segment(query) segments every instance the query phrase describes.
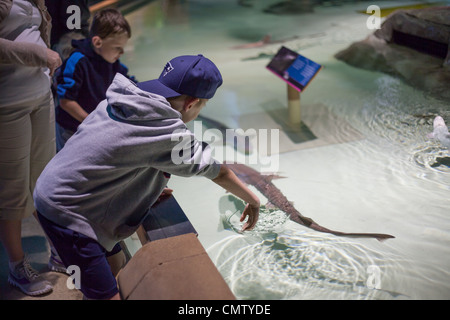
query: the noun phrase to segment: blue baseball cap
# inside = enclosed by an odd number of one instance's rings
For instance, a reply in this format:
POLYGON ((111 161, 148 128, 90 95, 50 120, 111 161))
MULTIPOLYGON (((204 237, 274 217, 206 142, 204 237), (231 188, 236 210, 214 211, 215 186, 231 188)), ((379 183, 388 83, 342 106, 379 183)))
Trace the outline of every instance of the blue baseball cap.
POLYGON ((141 82, 136 85, 142 90, 160 95, 166 98, 176 97, 184 94, 196 98, 209 99, 213 97, 217 89, 223 82, 222 77, 218 69, 212 61, 200 54, 198 55, 188 55, 176 57, 168 62, 158 79, 141 82))

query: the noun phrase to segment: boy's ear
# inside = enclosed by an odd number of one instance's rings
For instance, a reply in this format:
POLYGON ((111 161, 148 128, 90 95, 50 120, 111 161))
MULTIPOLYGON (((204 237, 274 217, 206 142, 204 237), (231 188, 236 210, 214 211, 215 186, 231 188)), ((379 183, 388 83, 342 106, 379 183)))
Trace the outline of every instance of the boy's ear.
POLYGON ((100 48, 102 45, 102 40, 99 36, 95 36, 91 38, 92 45, 96 48, 100 48))
POLYGON ((183 108, 186 112, 187 111, 199 101, 201 100, 198 98, 191 97, 187 97, 185 100, 183 108))

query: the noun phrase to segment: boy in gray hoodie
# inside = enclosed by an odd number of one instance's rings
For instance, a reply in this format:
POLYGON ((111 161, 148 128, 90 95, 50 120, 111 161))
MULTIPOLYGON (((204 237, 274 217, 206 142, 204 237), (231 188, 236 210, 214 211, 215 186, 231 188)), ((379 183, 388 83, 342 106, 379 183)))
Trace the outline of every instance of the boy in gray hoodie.
POLYGON ((120 299, 117 285, 106 259, 109 253, 115 250, 118 242, 134 233, 148 214, 148 210, 166 190, 168 180, 171 174, 187 177, 197 175, 204 176, 245 201, 247 205, 241 216, 241 222, 248 218, 242 230, 249 230, 256 224, 259 213, 259 199, 226 166, 213 159, 206 145, 199 142, 184 124, 195 119, 208 100, 213 97, 222 80, 221 74, 213 62, 201 55, 177 57, 168 62, 158 79, 142 82, 137 85, 119 73, 107 91, 105 100, 88 116, 62 150, 50 162, 39 177, 34 193, 35 205, 42 225, 66 266, 75 265, 80 268, 81 290, 86 297, 92 299, 120 299), (181 157, 179 145, 183 145, 181 157))

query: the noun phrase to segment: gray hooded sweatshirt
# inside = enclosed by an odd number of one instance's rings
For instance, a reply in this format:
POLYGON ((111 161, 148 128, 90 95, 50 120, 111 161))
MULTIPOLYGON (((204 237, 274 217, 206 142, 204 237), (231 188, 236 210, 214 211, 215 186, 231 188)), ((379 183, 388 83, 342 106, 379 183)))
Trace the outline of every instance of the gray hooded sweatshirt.
POLYGON ((148 208, 155 203, 168 181, 170 174, 188 177, 198 175, 213 179, 219 174, 220 164, 211 157, 210 149, 195 138, 182 121, 180 113, 172 108, 164 97, 143 91, 131 81, 118 73, 106 93, 106 98, 83 122, 61 151, 50 161, 38 179, 34 192, 35 208, 48 219, 59 225, 78 232, 98 241, 109 252, 116 243, 134 233, 148 213, 148 208), (178 158, 173 156, 182 153, 182 161, 178 158), (181 149, 185 152, 173 152, 181 149))

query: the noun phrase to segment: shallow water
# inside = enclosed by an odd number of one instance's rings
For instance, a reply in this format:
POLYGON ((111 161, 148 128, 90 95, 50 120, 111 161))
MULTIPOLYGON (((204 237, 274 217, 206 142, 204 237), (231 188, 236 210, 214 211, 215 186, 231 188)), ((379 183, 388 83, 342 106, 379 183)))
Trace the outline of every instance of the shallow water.
MULTIPOLYGON (((293 151, 279 154, 279 172, 287 178, 272 181, 304 216, 310 217, 325 227, 347 232, 375 232, 393 234, 396 238, 381 242, 371 239, 343 238, 310 230, 287 219, 283 212, 263 206, 260 221, 254 231, 241 234, 238 219, 241 205, 208 179, 172 177, 169 186, 198 232, 200 240, 237 297, 245 299, 450 299, 450 152, 425 136, 432 131, 432 119, 439 114, 450 124, 450 105, 387 75, 353 68, 335 59, 335 53, 371 33, 365 26, 367 16, 355 12, 365 8, 366 3, 333 7, 317 7, 314 14, 276 16, 262 13, 261 9, 275 1, 254 1, 254 8, 239 7, 236 1, 219 1, 193 0, 169 6, 169 2, 155 1, 127 16, 132 26, 133 34, 122 60, 139 80, 156 78, 167 61, 177 55, 202 53, 217 64, 224 78, 224 84, 202 112, 206 116, 220 121, 233 128, 240 116, 278 108, 286 102, 286 85, 264 68, 271 56, 277 51, 280 44, 250 49, 231 49, 235 46, 259 40, 269 32, 275 40, 299 36, 283 44, 325 66, 302 95, 302 104, 320 103, 361 133, 363 138, 355 141, 293 151)), ((412 3, 381 1, 380 6, 398 5, 412 3)), ((252 187, 264 203, 266 199, 252 187)))

